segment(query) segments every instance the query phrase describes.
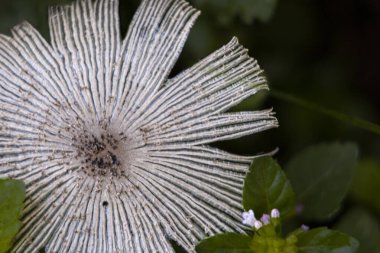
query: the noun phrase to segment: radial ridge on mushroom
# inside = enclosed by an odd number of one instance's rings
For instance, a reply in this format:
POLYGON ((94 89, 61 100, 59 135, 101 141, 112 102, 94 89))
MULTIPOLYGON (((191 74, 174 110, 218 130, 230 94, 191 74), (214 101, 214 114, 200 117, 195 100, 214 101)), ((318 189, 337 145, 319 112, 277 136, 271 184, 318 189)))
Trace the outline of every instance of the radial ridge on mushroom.
POLYGON ((53 7, 49 10, 50 44, 26 21, 12 29, 12 36, 0 35, 0 176, 23 180, 28 189, 21 229, 10 252, 35 253, 44 247, 46 252, 91 252, 98 253, 129 252, 174 252, 169 241, 174 240, 188 252, 195 252, 194 245, 206 236, 225 231, 244 231, 240 221, 243 179, 253 158, 235 155, 207 146, 213 142, 237 138, 278 126, 271 110, 244 112, 226 112, 230 108, 267 87, 266 80, 258 64, 238 42, 236 38, 193 66, 172 78, 168 77, 182 49, 190 30, 200 12, 182 0, 142 0, 124 39, 119 33, 118 0, 79 0, 67 6, 53 7))

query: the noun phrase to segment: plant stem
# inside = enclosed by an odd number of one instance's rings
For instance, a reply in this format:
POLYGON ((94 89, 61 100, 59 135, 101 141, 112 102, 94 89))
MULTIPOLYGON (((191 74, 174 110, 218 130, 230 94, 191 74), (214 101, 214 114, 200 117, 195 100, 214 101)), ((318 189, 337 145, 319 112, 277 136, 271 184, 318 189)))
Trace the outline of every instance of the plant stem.
POLYGON ((319 105, 312 102, 308 101, 287 93, 275 89, 271 89, 269 93, 272 97, 306 108, 310 110, 330 117, 350 124, 356 127, 366 130, 375 134, 380 135, 380 126, 366 120, 348 115, 319 105))

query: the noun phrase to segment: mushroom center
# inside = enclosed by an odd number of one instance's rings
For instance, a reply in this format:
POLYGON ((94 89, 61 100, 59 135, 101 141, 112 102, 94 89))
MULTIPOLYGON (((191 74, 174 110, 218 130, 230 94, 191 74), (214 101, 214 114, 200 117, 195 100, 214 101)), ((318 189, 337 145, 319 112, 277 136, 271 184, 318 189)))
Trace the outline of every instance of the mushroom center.
POLYGON ((91 171, 96 173, 96 174, 105 176, 110 172, 113 176, 117 176, 120 165, 120 162, 115 154, 117 147, 112 143, 107 140, 106 141, 102 140, 100 141, 97 139, 95 137, 93 141, 86 144, 89 152, 86 154, 87 158, 87 163, 90 163, 91 171))
POLYGON ((83 134, 76 139, 77 146, 78 150, 77 156, 80 160, 82 165, 81 169, 85 174, 95 176, 119 176, 123 174, 122 167, 122 163, 120 159, 121 154, 120 141, 115 138, 112 134, 108 133, 103 133, 98 136, 87 134, 83 134))

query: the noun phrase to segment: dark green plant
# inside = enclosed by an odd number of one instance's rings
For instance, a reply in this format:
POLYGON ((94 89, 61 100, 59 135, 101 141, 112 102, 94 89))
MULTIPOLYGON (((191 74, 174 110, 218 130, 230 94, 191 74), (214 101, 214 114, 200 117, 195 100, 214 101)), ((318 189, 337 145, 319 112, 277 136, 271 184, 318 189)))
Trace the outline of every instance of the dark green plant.
POLYGON ((0 253, 6 252, 11 248, 13 238, 21 227, 21 223, 19 220, 23 206, 23 204, 25 197, 25 186, 21 181, 8 179, 0 179, 0 253))
POLYGON ((319 145, 307 149, 294 158, 287 167, 288 180, 284 172, 275 160, 269 157, 258 158, 253 163, 245 180, 243 196, 243 205, 245 210, 250 211, 243 213, 243 222, 253 230, 247 230, 247 235, 231 233, 221 234, 204 240, 196 247, 197 253, 317 253, 355 253, 359 246, 359 242, 354 238, 344 233, 324 227, 317 227, 310 229, 306 226, 299 224, 294 229, 289 229, 289 221, 298 222, 295 218, 305 221, 313 221, 330 218, 341 205, 342 199, 346 196, 352 176, 352 171, 357 159, 357 149, 355 145, 350 143, 341 144, 337 143, 319 145), (252 218, 253 209, 256 217, 252 218), (295 185, 294 191, 291 185, 295 185), (278 213, 282 214, 280 219, 278 213), (262 218, 256 220, 257 216, 262 218), (285 234, 285 230, 290 231, 285 234))

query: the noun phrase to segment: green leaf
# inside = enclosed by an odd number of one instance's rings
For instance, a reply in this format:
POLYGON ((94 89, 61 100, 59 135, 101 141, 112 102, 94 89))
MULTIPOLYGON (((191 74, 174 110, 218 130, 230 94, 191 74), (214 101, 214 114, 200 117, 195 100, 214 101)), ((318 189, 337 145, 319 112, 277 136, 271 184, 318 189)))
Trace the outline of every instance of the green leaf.
POLYGON ((21 181, 15 180, 4 179, 0 179, 0 243, 0 253, 3 253, 8 251, 11 245, 13 238, 21 227, 21 223, 19 220, 23 206, 23 202, 25 198, 25 186, 21 181))
POLYGON ((302 216, 307 219, 324 220, 332 216, 339 208, 349 189, 353 174, 353 170, 357 162, 357 158, 358 150, 356 145, 351 143, 333 143, 331 144, 323 144, 310 147, 301 152, 289 162, 286 168, 287 174, 291 182, 299 202, 302 208, 302 216))
POLYGON ((298 248, 298 253, 354 253, 359 245, 357 240, 343 233, 321 227, 302 233, 298 234, 298 240, 297 244, 298 248))
POLYGON ((380 253, 380 240, 379 242, 380 234, 380 225, 375 216, 371 215, 369 212, 364 209, 360 208, 355 208, 346 213, 342 219, 341 219, 336 227, 337 230, 341 231, 357 238, 360 243, 359 250, 355 253, 380 253))
POLYGON ((296 235, 290 235, 285 239, 281 237, 281 231, 278 230, 278 227, 273 226, 273 224, 269 224, 271 225, 266 225, 261 228, 254 234, 253 239, 251 243, 251 249, 256 253, 297 253, 297 246, 296 248, 297 239, 296 235))
POLYGON ((375 210, 380 214, 380 200, 379 196, 380 188, 380 165, 378 161, 374 160, 363 160, 355 167, 353 181, 351 189, 351 197, 356 201, 360 203, 370 207, 375 210))
POLYGON ((252 251, 249 247, 252 240, 252 238, 245 235, 233 233, 226 233, 224 234, 220 234, 206 239, 200 242, 196 247, 196 252, 199 253, 252 253, 252 251))
POLYGON ((269 213, 273 208, 277 208, 283 217, 290 213, 294 208, 295 196, 289 181, 287 179, 285 174, 277 163, 270 157, 262 157, 254 160, 244 182, 243 199, 243 205, 246 210, 252 209, 259 217, 264 213, 269 213))

